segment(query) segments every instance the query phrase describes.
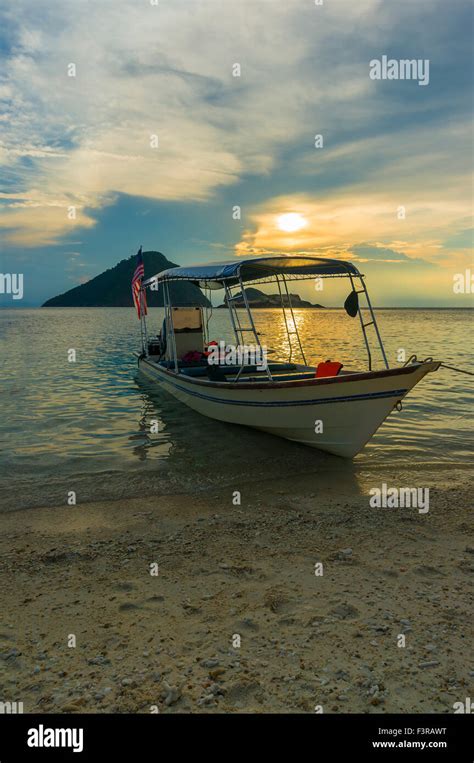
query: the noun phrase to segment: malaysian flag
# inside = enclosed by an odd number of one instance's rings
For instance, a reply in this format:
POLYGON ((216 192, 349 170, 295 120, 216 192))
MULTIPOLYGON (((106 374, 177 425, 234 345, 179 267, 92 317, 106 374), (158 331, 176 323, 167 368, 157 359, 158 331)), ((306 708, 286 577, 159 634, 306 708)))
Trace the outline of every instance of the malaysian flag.
POLYGON ((145 290, 141 291, 141 285, 144 274, 144 266, 142 254, 142 248, 141 246, 137 254, 137 264, 133 275, 131 284, 133 300, 136 308, 139 320, 143 315, 147 315, 147 307, 145 290))

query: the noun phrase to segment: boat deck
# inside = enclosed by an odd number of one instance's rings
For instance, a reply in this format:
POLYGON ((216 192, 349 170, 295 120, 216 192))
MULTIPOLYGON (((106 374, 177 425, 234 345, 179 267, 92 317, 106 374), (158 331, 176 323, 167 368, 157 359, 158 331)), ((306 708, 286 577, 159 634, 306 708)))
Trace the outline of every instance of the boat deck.
MULTIPOLYGON (((316 373, 316 367, 280 361, 276 361, 268 364, 272 381, 285 382, 313 379, 316 373)), ((241 370, 238 382, 257 382, 268 381, 268 376, 265 368, 254 366, 245 366, 242 372, 240 366, 216 365, 210 367, 216 369, 225 376, 225 381, 231 382, 235 380, 241 370)), ((209 380, 208 373, 210 366, 200 363, 186 363, 178 361, 178 374, 193 378, 197 378, 201 381, 205 382, 209 380)), ((153 358, 153 356, 148 356, 147 360, 172 372, 175 371, 174 363, 153 358)), ((352 371, 340 370, 339 376, 356 373, 352 371)))

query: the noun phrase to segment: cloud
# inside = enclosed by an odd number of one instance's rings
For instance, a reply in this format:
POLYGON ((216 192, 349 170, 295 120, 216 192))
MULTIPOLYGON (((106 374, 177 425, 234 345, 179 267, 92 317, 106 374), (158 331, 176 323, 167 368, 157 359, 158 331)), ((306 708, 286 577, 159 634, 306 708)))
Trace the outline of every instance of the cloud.
POLYGON ((474 245, 474 228, 468 227, 459 230, 454 233, 442 243, 443 249, 450 249, 454 248, 459 249, 465 249, 472 250, 474 245))
MULTIPOLYGON (((421 200, 415 191, 406 191, 404 197, 403 217, 399 197, 392 198, 390 193, 375 194, 357 187, 345 189, 344 194, 331 193, 319 199, 309 195, 297 195, 276 197, 259 206, 249 217, 250 226, 245 229, 234 250, 238 256, 264 255, 273 252, 295 253, 347 257, 350 252, 360 258, 375 259, 436 262, 443 241, 448 233, 455 229, 469 207, 469 200, 458 199, 445 190, 446 198, 442 200, 428 191, 421 200), (278 223, 279 215, 294 211, 302 215, 308 223, 301 230, 290 233, 280 230, 278 223)), ((457 253, 450 252, 455 262, 457 253)))
POLYGON ((202 0, 197 7, 184 0, 156 5, 121 0, 72 5, 45 0, 34 6, 24 0, 14 0, 3 13, 10 36, 0 89, 5 122, 0 162, 12 179, 13 191, 23 190, 23 202, 4 197, 0 222, 8 241, 24 246, 50 244, 69 231, 67 208, 73 204, 82 210, 75 223, 78 227, 93 227, 97 212, 122 193, 155 199, 207 201, 223 186, 237 183, 243 176, 268 174, 276 164, 281 147, 313 129, 306 119, 310 105, 354 102, 370 84, 364 80, 353 85, 343 76, 344 88, 338 91, 318 77, 318 85, 306 75, 313 70, 317 45, 327 45, 336 32, 340 12, 348 19, 358 19, 378 8, 377 0, 343 1, 334 9, 303 8, 295 1, 233 4, 202 0), (241 78, 232 76, 232 65, 237 62, 242 66, 241 78), (150 146, 153 135, 158 135, 159 148, 150 146), (67 76, 72 63, 77 76, 67 76), (312 32, 304 34, 305 23, 309 22, 312 32), (44 209, 43 219, 34 209, 44 209))
POLYGON ((456 257, 462 257, 453 238, 469 211, 463 146, 470 146, 465 99, 461 98, 462 61, 452 63, 452 38, 462 55, 463 41, 452 32, 467 3, 458 2, 459 13, 453 13, 442 0, 433 0, 428 10, 413 3, 391 4, 377 0, 340 0, 319 6, 299 0, 246 0, 236 3, 213 0, 133 3, 129 0, 65 3, 54 0, 4 2, 3 28, 8 31, 8 41, 1 45, 0 116, 2 123, 0 167, 4 183, 0 200, 0 225, 4 240, 21 247, 51 246, 81 229, 92 229, 104 208, 115 203, 120 194, 170 202, 211 203, 227 189, 235 189, 236 202, 245 206, 246 227, 235 251, 239 254, 274 250, 344 252, 363 241, 404 252, 407 257, 436 261, 445 241, 453 241, 456 257), (436 55, 429 87, 409 89, 410 83, 375 83, 368 78, 368 60, 390 49, 406 54, 409 46, 417 56, 427 50, 436 55), (299 236, 275 234, 274 216, 278 211, 303 211, 311 222, 299 236), (324 150, 313 148, 314 134, 324 132, 324 150), (396 209, 406 206, 406 220, 397 220, 396 209), (241 77, 231 76, 234 63, 241 65, 241 77), (76 66, 76 77, 67 76, 70 63, 76 66), (74 221, 67 215, 72 205, 77 210, 74 221), (277 179, 285 192, 275 191, 277 179))
POLYGON ((393 264, 414 265, 428 267, 434 267, 433 263, 427 261, 421 258, 411 257, 407 256, 404 252, 398 251, 379 243, 373 244, 364 244, 366 243, 353 246, 348 250, 352 260, 356 261, 383 264, 393 264))

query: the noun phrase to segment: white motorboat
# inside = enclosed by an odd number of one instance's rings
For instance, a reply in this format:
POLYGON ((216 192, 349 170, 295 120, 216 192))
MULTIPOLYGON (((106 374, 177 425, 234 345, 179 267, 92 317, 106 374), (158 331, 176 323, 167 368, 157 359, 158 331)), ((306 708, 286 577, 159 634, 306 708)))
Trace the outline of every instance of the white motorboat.
POLYGON ((422 361, 411 359, 405 366, 389 367, 382 341, 363 276, 353 263, 340 260, 301 256, 269 256, 196 266, 171 268, 141 282, 141 290, 163 288, 165 317, 159 339, 148 340, 145 311, 141 311, 142 333, 142 353, 136 353, 140 371, 180 401, 201 414, 231 424, 245 425, 340 456, 352 458, 361 450, 391 412, 426 374, 438 369, 440 362, 429 359, 422 361), (315 278, 346 278, 352 287, 344 305, 350 317, 359 318, 369 366, 365 369, 347 369, 339 363, 323 362, 313 366, 307 363, 298 330, 287 282, 315 278), (278 286, 290 350, 289 360, 261 361, 265 355, 248 300, 245 286, 272 282, 278 286), (203 289, 224 289, 236 346, 225 345, 223 352, 211 363, 208 329, 207 308, 171 305, 169 284, 174 281, 189 281, 203 289), (251 335, 256 361, 252 363, 244 352, 239 363, 232 362, 235 355, 224 351, 247 346, 246 335, 251 335), (380 370, 373 369, 369 327, 379 347, 384 365, 380 370), (301 355, 302 362, 292 362, 293 344, 301 355), (366 303, 365 308, 360 305, 361 294, 366 303))

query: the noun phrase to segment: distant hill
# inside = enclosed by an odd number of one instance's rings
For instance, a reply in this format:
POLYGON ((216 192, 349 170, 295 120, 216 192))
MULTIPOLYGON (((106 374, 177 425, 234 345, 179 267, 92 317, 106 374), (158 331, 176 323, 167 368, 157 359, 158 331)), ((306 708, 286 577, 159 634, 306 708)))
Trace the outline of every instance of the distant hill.
MULTIPOLYGON (((267 294, 253 287, 249 287, 244 290, 251 309, 275 307, 281 308, 281 301, 280 294, 267 294)), ((295 308, 324 308, 319 304, 314 304, 302 299, 298 294, 290 294, 292 306, 295 308)), ((241 292, 233 298, 232 302, 238 307, 244 307, 244 302, 241 292)), ((285 293, 283 296, 283 304, 288 307, 288 299, 285 293)), ((224 303, 218 308, 226 308, 228 303, 224 303)))
MULTIPOLYGON (((85 283, 75 287, 62 294, 47 300, 42 307, 131 307, 133 303, 131 291, 131 281, 136 265, 136 256, 133 255, 85 283)), ((173 305, 209 305, 210 303, 197 286, 188 282, 170 282, 169 289, 173 305)), ((145 278, 148 278, 167 268, 176 267, 176 264, 166 259, 164 255, 156 251, 143 252, 145 278)), ((147 302, 149 306, 163 306, 163 290, 160 286, 158 291, 147 290, 147 302)))

